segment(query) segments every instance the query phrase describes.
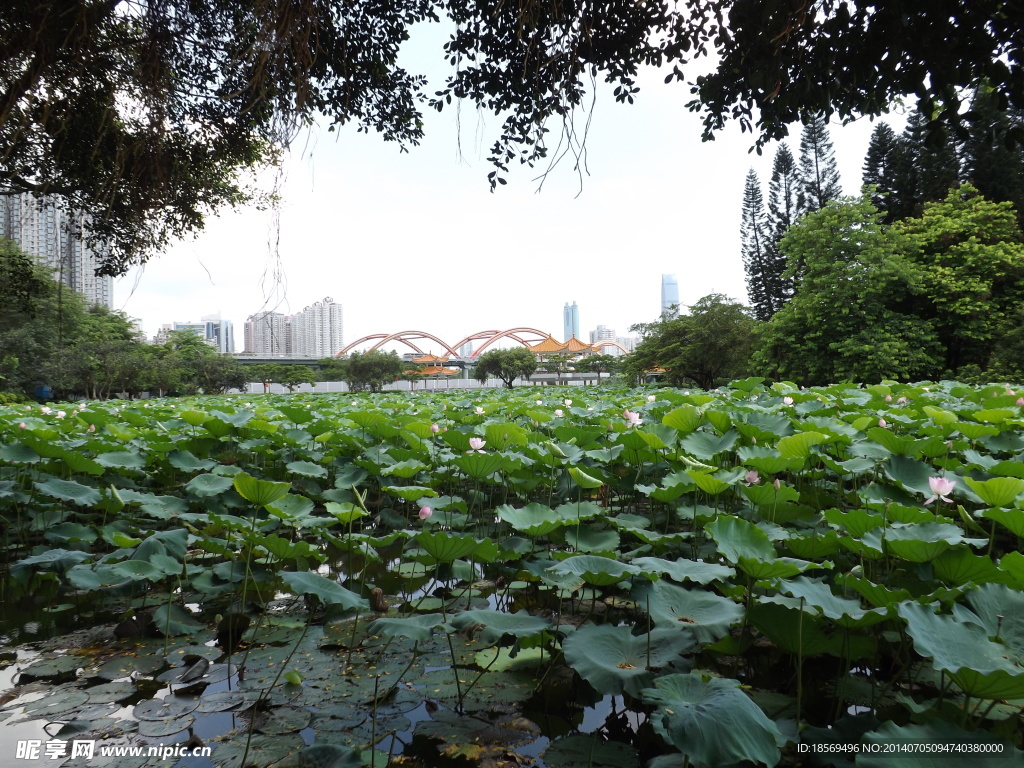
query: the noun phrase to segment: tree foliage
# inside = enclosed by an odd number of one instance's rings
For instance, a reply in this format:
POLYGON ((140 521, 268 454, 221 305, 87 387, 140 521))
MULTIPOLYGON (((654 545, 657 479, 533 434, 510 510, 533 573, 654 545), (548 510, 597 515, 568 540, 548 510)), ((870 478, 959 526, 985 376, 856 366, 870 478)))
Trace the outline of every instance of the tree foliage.
POLYGON ((116 275, 157 252, 172 239, 201 228, 209 213, 247 199, 246 171, 278 159, 303 125, 322 118, 333 127, 350 122, 407 146, 422 136, 422 105, 441 110, 460 99, 503 116, 497 137, 490 148, 491 186, 505 183, 504 172, 513 162, 554 163, 547 138, 553 124, 572 152, 583 152, 572 121, 599 77, 611 85, 616 101, 633 102, 639 66, 672 66, 668 79, 688 80, 688 62, 707 56, 717 66, 690 84, 709 136, 735 117, 762 142, 784 137, 790 124, 813 115, 881 114, 898 96, 916 95, 927 114, 952 123, 960 120, 959 93, 982 83, 996 94, 1000 110, 1024 108, 1024 70, 1018 14, 1002 0, 943 2, 824 0, 812 5, 770 0, 682 0, 678 3, 497 3, 474 0, 405 0, 397 3, 327 0, 8 0, 0 8, 0 190, 59 194, 70 207, 89 213, 89 235, 111 246, 102 271, 116 275), (416 25, 443 17, 455 27, 441 53, 452 69, 446 81, 428 97, 424 78, 398 65, 399 48, 416 25))
POLYGON ((756 362, 766 374, 810 385, 844 381, 912 380, 957 374, 961 369, 985 370, 994 360, 1013 370, 1018 355, 1014 347, 1024 273, 1024 246, 1009 203, 993 204, 967 185, 951 192, 944 201, 925 204, 922 216, 886 226, 868 197, 841 199, 801 219, 781 241, 792 270, 800 269, 801 281, 794 297, 765 327, 756 362))
POLYGON ((821 113, 815 113, 802 129, 797 177, 797 207, 800 215, 818 210, 839 196, 842 190, 833 146, 829 136, 827 124, 821 113))
POLYGON ((741 254, 745 270, 748 296, 755 317, 759 320, 766 321, 780 309, 785 300, 787 291, 783 278, 785 261, 779 258, 771 238, 769 221, 765 209, 760 185, 756 173, 751 168, 745 181, 741 220, 741 254))
POLYGON ((522 377, 528 378, 537 370, 538 364, 536 356, 528 350, 522 347, 507 349, 490 350, 480 355, 473 370, 473 374, 477 381, 484 382, 491 376, 501 379, 506 387, 512 388, 515 380, 522 377))
POLYGON ((355 352, 340 362, 341 378, 346 381, 352 391, 370 390, 378 393, 385 385, 394 381, 400 377, 406 367, 401 358, 393 351, 388 353, 378 350, 371 350, 366 352, 355 352))
POLYGON ((746 307, 724 295, 715 293, 704 297, 688 308, 687 314, 658 321, 647 326, 644 338, 624 364, 624 369, 635 380, 641 380, 647 372, 660 368, 665 370, 664 381, 676 386, 693 385, 706 389, 749 374, 750 355, 755 346, 757 324, 746 307))
POLYGON ((935 328, 945 350, 944 369, 955 373, 964 365, 975 365, 985 370, 1009 320, 1024 301, 1024 245, 1013 207, 1009 202, 995 203, 982 196, 975 187, 966 184, 949 192, 944 200, 925 205, 922 217, 904 220, 895 226, 895 235, 908 237, 907 256, 920 268, 924 300, 915 307, 916 314, 935 328))

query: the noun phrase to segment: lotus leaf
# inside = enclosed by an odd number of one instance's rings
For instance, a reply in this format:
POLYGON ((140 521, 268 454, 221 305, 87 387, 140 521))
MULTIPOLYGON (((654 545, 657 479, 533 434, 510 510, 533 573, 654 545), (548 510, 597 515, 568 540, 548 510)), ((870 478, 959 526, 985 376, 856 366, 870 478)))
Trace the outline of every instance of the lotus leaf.
POLYGON ((517 530, 531 536, 543 536, 571 522, 560 516, 548 506, 534 502, 522 508, 515 508, 510 505, 500 505, 495 511, 497 516, 517 530))
POLYGON ((711 765, 729 765, 747 760, 774 767, 780 758, 779 748, 786 740, 778 728, 741 690, 737 680, 712 677, 698 673, 665 675, 655 681, 655 687, 642 691, 643 700, 658 707, 650 718, 657 733, 691 759, 711 765))
POLYGON ((633 635, 628 626, 599 625, 586 624, 567 637, 563 643, 563 651, 570 666, 600 693, 618 695, 624 692, 635 697, 655 680, 651 670, 663 668, 694 647, 694 638, 686 632, 680 632, 674 627, 656 630, 648 635, 633 635))
POLYGON ((314 595, 327 605, 337 605, 347 610, 355 609, 368 610, 369 606, 368 602, 336 582, 316 573, 305 571, 299 572, 280 572, 280 578, 291 592, 298 595, 307 594, 314 595))
POLYGON ((681 558, 675 561, 670 561, 654 557, 644 557, 633 559, 632 564, 646 573, 653 574, 665 575, 677 582, 684 582, 688 581, 705 585, 716 580, 725 581, 735 575, 735 569, 726 566, 681 558))
POLYGON ((877 746, 876 751, 869 752, 865 750, 857 755, 856 768, 931 768, 944 757, 951 758, 951 762, 969 762, 971 766, 994 768, 1007 765, 1024 757, 1023 753, 1005 740, 981 731, 968 732, 950 723, 934 721, 924 724, 911 724, 899 726, 889 720, 880 728, 863 735, 863 741, 877 746), (991 751, 969 745, 989 745, 1000 744, 1000 749, 991 751), (963 744, 967 748, 963 751, 949 751, 952 744, 963 744), (925 745, 935 745, 936 751, 930 752, 925 745), (908 748, 905 753, 902 749, 905 744, 908 748))
POLYGON ((507 634, 520 639, 531 637, 551 628, 551 622, 547 619, 532 615, 522 610, 513 614, 490 610, 469 610, 455 614, 451 619, 451 624, 458 629, 463 630, 476 625, 481 626, 480 639, 487 644, 494 644, 507 634))
POLYGON ((445 630, 445 618, 440 614, 431 613, 397 618, 378 618, 371 623, 368 629, 369 633, 389 637, 403 637, 411 639, 417 642, 424 642, 430 638, 434 629, 440 627, 445 630))
POLYGON ((597 734, 574 734, 550 741, 542 756, 545 765, 549 768, 635 768, 637 761, 636 751, 632 746, 618 742, 603 741, 597 734))
POLYGON ((233 477, 233 484, 237 492, 248 501, 258 506, 265 506, 279 500, 287 494, 290 488, 290 483, 260 480, 247 473, 243 472, 233 477))
POLYGON ((566 559, 557 565, 550 569, 554 575, 570 575, 579 577, 588 583, 597 586, 609 586, 641 572, 639 568, 613 559, 594 555, 578 555, 566 559))
POLYGON ((37 489, 48 496, 87 507, 96 505, 101 499, 101 493, 95 489, 77 482, 52 477, 43 482, 35 482, 34 484, 37 489))
POLYGON ((298 734, 272 735, 251 735, 239 734, 214 750, 212 757, 214 764, 222 768, 265 768, 286 758, 305 747, 305 742, 298 734))
POLYGON ((732 625, 739 622, 743 615, 743 608, 732 600, 704 590, 690 590, 661 580, 653 583, 640 585, 631 594, 638 605, 648 610, 653 621, 661 628, 686 629, 701 643, 710 643, 727 634, 732 625))

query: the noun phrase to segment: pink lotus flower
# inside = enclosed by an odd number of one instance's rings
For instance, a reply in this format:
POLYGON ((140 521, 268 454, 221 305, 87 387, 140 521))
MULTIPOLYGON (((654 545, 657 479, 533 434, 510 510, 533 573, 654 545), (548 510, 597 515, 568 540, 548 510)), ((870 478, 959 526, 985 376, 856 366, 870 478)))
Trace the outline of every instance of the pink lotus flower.
POLYGON ((42 414, 47 415, 51 414, 51 409, 47 406, 42 406, 40 410, 42 414))
POLYGON ((435 434, 437 434, 440 430, 440 428, 438 424, 435 423, 430 426, 430 431, 435 434))
POLYGON ((957 481, 937 476, 928 478, 929 487, 933 495, 925 501, 925 505, 929 505, 938 498, 948 503, 953 502, 948 496, 956 486, 957 481))
POLYGON ((624 418, 629 421, 631 426, 638 426, 642 424, 642 420, 637 412, 631 412, 628 408, 624 410, 623 415, 624 418))
POLYGON ((891 395, 887 394, 885 397, 885 402, 890 403, 892 402, 892 398, 891 395))
POLYGON ((560 409, 556 409, 554 412, 555 416, 561 419, 564 415, 563 411, 560 409))
POLYGON ((904 396, 901 396, 897 401, 898 406, 899 405, 904 405, 908 403, 908 398, 904 396))
POLYGON ((537 400, 536 401, 536 405, 541 406, 543 402, 543 401, 539 399, 537 400))
POLYGON ((486 443, 486 441, 478 437, 471 437, 469 440, 469 444, 471 449, 479 452, 484 452, 480 449, 482 449, 486 443))
POLYGON ((573 404, 573 400, 569 399, 565 399, 563 404, 567 407, 569 407, 573 404))
POLYGON ((1024 406, 1024 397, 1019 397, 1016 402, 1016 405, 1020 406, 1024 406))
POLYGON ((62 419, 66 416, 66 412, 62 410, 58 410, 56 414, 56 418, 61 419, 62 419))
POLYGON ((788 405, 792 405, 794 402, 793 398, 789 396, 787 396, 783 398, 783 403, 788 406, 788 405))
POLYGON ((773 483, 773 488, 777 491, 781 488, 781 484, 780 480, 776 478, 773 483))
POLYGON ((87 432, 91 433, 95 432, 95 426, 94 424, 90 424, 87 430, 87 432))
POLYGON ((418 515, 421 520, 426 520, 432 516, 432 509, 428 506, 425 505, 420 508, 418 515))
POLYGON ((25 422, 21 422, 20 424, 19 422, 19 428, 23 430, 28 428, 25 422))
POLYGON ((748 486, 752 485, 756 485, 759 483, 760 479, 759 473, 755 470, 751 470, 746 473, 744 483, 748 486))
POLYGON ((647 400, 647 402, 652 403, 650 402, 655 402, 656 398, 656 396, 652 394, 653 395, 648 395, 647 400))
POLYGON ((883 428, 887 428, 887 424, 884 418, 880 418, 878 424, 879 427, 883 428))

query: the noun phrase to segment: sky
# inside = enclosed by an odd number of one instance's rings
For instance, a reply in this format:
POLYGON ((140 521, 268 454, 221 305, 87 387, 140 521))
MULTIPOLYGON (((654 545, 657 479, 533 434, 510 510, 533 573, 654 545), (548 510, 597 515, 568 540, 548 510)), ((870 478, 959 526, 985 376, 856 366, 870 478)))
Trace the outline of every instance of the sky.
MULTIPOLYGON (((675 273, 684 306, 714 291, 747 303, 739 235, 744 179, 751 166, 759 174, 766 197, 775 145, 751 154, 754 139, 732 123, 712 142, 702 142, 700 116, 685 109, 690 90, 683 84, 664 85, 664 74, 649 68, 637 79, 641 89, 633 105, 615 103, 609 88, 598 91, 586 145, 586 170, 581 176, 568 156, 539 186, 537 169, 509 168, 508 185, 489 191, 487 149, 497 135, 501 121, 466 104, 461 112, 424 110, 425 140, 405 153, 375 134, 360 134, 348 126, 331 134, 319 126, 296 141, 281 170, 279 210, 230 209, 208 219, 205 230, 115 281, 114 307, 139 320, 150 337, 165 323, 193 321, 216 313, 234 322, 236 350, 242 351, 244 319, 265 308, 291 315, 326 296, 343 305, 345 344, 370 334, 413 330, 429 332, 451 344, 477 331, 529 326, 562 338, 562 310, 566 302, 579 304, 581 338, 601 324, 627 336, 629 325, 658 318, 662 273, 675 273)), ((856 194, 873 122, 830 126, 845 194, 856 194)), ((442 27, 417 31, 402 64, 431 77, 428 94, 442 81, 442 27)), ((788 142, 797 155, 800 125, 793 127, 788 142)), ((263 173, 260 182, 269 187, 274 174, 263 173)), ((442 352, 428 340, 422 349, 442 352)))

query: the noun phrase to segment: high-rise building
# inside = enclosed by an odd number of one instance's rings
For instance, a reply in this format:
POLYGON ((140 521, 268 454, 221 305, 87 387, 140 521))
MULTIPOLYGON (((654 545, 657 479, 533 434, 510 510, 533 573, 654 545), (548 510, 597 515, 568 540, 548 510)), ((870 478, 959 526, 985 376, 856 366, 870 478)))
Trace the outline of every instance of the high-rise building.
POLYGON ((291 327, 293 340, 292 349, 295 356, 317 358, 331 357, 343 348, 343 329, 342 306, 329 297, 306 307, 291 319, 291 327))
POLYGON ((675 274, 662 274, 661 281, 661 315, 678 315, 679 299, 678 282, 675 274))
POLYGON ((602 325, 598 325, 596 330, 590 332, 590 343, 595 344, 601 341, 616 339, 615 330, 602 325))
POLYGON ((245 322, 244 327, 245 345, 244 349, 245 353, 267 356, 283 356, 291 354, 291 340, 286 323, 286 317, 280 313, 269 311, 262 311, 250 316, 245 322))
POLYGON ((208 315, 201 318, 205 327, 204 331, 206 340, 215 342, 211 344, 222 354, 233 354, 235 350, 233 331, 233 323, 229 320, 222 319, 221 315, 218 313, 214 315, 208 315))
POLYGON ((563 341, 569 341, 569 339, 574 337, 579 338, 580 327, 579 316, 579 309, 575 300, 571 306, 566 302, 563 312, 563 330, 564 336, 563 341))
POLYGON ((83 241, 82 235, 88 221, 84 214, 67 210, 55 197, 35 197, 27 193, 0 195, 0 236, 16 242, 23 251, 35 257, 43 264, 54 271, 54 278, 83 295, 88 303, 109 308, 113 307, 113 279, 108 276, 96 276, 96 269, 100 263, 99 255, 83 241))

